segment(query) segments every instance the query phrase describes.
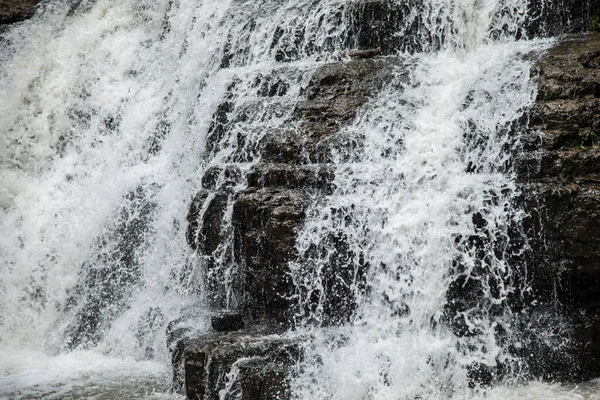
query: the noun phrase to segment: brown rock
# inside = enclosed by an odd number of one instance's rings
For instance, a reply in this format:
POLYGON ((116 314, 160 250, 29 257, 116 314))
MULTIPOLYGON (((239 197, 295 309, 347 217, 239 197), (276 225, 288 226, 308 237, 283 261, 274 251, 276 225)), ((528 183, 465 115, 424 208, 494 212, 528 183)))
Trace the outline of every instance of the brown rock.
POLYGON ((0 4, 0 25, 14 23, 31 17, 33 14, 37 5, 41 0, 3 0, 0 4))
POLYGON ((296 258, 295 240, 298 228, 304 221, 306 208, 311 200, 308 194, 298 190, 288 190, 277 188, 267 188, 261 189, 249 188, 234 205, 232 218, 235 231, 235 255, 237 262, 245 266, 245 278, 246 310, 255 318, 269 318, 283 323, 288 322, 292 311, 289 298, 292 294, 293 288, 287 264, 296 258))

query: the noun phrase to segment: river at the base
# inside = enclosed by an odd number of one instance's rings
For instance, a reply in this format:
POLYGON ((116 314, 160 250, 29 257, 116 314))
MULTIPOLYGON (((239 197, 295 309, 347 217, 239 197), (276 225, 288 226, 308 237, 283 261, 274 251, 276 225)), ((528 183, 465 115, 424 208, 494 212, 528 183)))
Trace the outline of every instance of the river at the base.
MULTIPOLYGON (((170 400, 184 399, 181 395, 171 392, 171 369, 162 362, 142 361, 109 357, 93 351, 77 351, 56 356, 48 356, 38 352, 0 349, 0 399, 82 399, 115 400, 137 399, 170 400)), ((566 385, 538 382, 530 382, 524 385, 508 386, 499 386, 473 394, 469 399, 480 400, 600 400, 600 378, 586 383, 566 385)), ((424 400, 444 400, 442 399, 420 399, 424 400)))
POLYGON ((38 352, 0 349, 0 399, 23 400, 28 399, 87 399, 108 400, 141 399, 168 400, 183 399, 181 395, 171 393, 171 373, 167 365, 162 362, 148 361, 137 361, 133 359, 122 359, 111 357, 92 351, 76 351, 56 356, 48 356, 38 352))

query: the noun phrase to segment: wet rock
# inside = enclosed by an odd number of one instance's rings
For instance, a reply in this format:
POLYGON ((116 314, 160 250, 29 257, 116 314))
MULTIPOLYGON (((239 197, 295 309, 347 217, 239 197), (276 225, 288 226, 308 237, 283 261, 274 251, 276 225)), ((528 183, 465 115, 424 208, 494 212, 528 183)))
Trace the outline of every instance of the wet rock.
POLYGON ((156 205, 151 196, 152 191, 147 185, 141 185, 123 197, 121 208, 112 228, 98 238, 96 254, 85 262, 81 267, 77 284, 70 292, 64 311, 67 315, 72 315, 71 322, 66 329, 66 345, 68 349, 87 348, 94 345, 101 339, 113 320, 119 316, 127 306, 127 302, 132 291, 140 282, 142 272, 138 255, 145 244, 145 234, 148 229, 156 205))
POLYGON ((246 310, 253 317, 258 319, 266 317, 282 323, 289 321, 291 304, 289 298, 292 294, 293 288, 287 264, 296 258, 295 240, 298 228, 303 223, 310 198, 308 194, 299 190, 288 190, 277 188, 250 188, 242 194, 234 206, 232 219, 235 231, 235 256, 237 261, 245 266, 245 276, 246 310))
POLYGON ((260 144, 261 160, 266 163, 309 164, 329 163, 333 161, 332 150, 342 157, 350 158, 361 146, 360 139, 342 132, 341 129, 353 121, 359 108, 365 105, 371 97, 376 95, 389 80, 398 65, 402 65, 402 60, 397 58, 373 58, 328 64, 317 69, 307 87, 305 99, 298 103, 293 115, 299 123, 295 129, 266 132, 260 144))
POLYGON ((3 0, 0 4, 0 25, 18 22, 31 17, 34 13, 36 7, 40 0, 3 0))
POLYGON ((244 328, 245 324, 242 314, 233 312, 221 312, 211 316, 211 325, 214 330, 218 332, 225 332, 236 331, 244 328))
POLYGON ((332 166, 318 164, 297 166, 286 164, 259 164, 250 171, 247 176, 248 186, 253 187, 277 187, 291 189, 317 189, 325 193, 331 192, 332 188, 332 182, 334 178, 334 171, 332 166))
POLYGON ((188 245, 194 249, 198 248, 197 237, 198 233, 201 214, 205 202, 209 195, 209 190, 201 190, 193 198, 188 211, 187 218, 188 226, 186 232, 186 238, 188 245))
POLYGON ((600 375, 600 366, 596 361, 600 356, 600 337, 598 331, 600 316, 600 268, 597 261, 600 257, 600 152, 596 143, 596 133, 600 125, 600 71, 594 62, 600 51, 600 34, 572 37, 550 49, 536 64, 539 77, 539 95, 532 113, 529 151, 520 162, 518 170, 523 187, 525 209, 530 216, 526 221, 533 253, 528 267, 536 304, 531 310, 530 321, 546 321, 536 328, 534 322, 528 323, 525 329, 529 331, 536 329, 552 341, 555 337, 570 339, 572 344, 567 347, 558 344, 548 345, 538 339, 530 339, 526 353, 537 355, 528 359, 532 374, 546 379, 585 380, 600 375), (551 324, 545 316, 549 313, 554 318, 551 324))
POLYGON ((400 2, 392 2, 381 0, 365 0, 363 1, 350 3, 346 12, 349 27, 347 35, 349 47, 361 50, 380 48, 383 54, 392 54, 398 51, 418 52, 426 48, 438 49, 445 37, 439 35, 424 35, 418 40, 414 40, 414 36, 419 30, 420 20, 414 16, 421 14, 423 6, 419 0, 412 0, 400 2))
POLYGON ((290 366, 299 361, 301 357, 301 339, 284 338, 278 335, 270 335, 266 332, 243 332, 206 334, 194 339, 186 339, 179 342, 173 356, 173 364, 175 371, 175 388, 186 395, 187 399, 219 399, 219 393, 224 390, 229 398, 258 399, 279 398, 274 396, 279 393, 284 399, 288 391, 286 381, 290 373, 290 366))
POLYGON ((186 237, 189 245, 203 255, 212 255, 222 242, 221 232, 223 225, 223 220, 230 198, 229 194, 220 192, 212 193, 203 189, 194 198, 190 206, 187 218, 188 222, 188 228, 186 233, 186 237))
POLYGON ((298 104, 295 113, 311 137, 320 137, 330 133, 353 120, 359 107, 365 104, 370 96, 378 92, 389 78, 390 71, 397 59, 376 58, 372 59, 357 60, 343 63, 328 64, 316 70, 306 91, 306 99, 298 104))
POLYGON ((382 52, 381 48, 377 48, 375 49, 361 50, 357 50, 349 52, 348 55, 351 59, 355 60, 360 59, 372 58, 376 56, 381 54, 382 52))
POLYGON ((167 325, 166 332, 166 341, 167 347, 170 351, 174 350, 180 341, 193 337, 197 337, 203 334, 208 330, 210 322, 210 317, 206 312, 202 305, 198 304, 186 310, 183 310, 182 315, 175 319, 170 321, 167 325))
POLYGON ((256 358, 252 360, 246 361, 238 366, 240 373, 242 400, 285 400, 292 398, 289 383, 287 378, 290 374, 288 368, 274 363, 270 363, 260 358, 256 358))
POLYGON ((529 0, 529 9, 528 22, 526 25, 526 30, 530 36, 554 36, 563 34, 593 31, 598 31, 600 28, 597 21, 600 14, 600 0, 567 0, 559 2, 542 2, 535 0, 529 0))
POLYGON ((276 163, 299 164, 305 161, 304 149, 307 137, 297 130, 282 130, 272 131, 266 133, 261 141, 260 146, 261 162, 266 163, 276 163))
POLYGON ((228 191, 243 183, 243 175, 238 165, 217 165, 207 169, 204 173, 202 179, 202 186, 204 189, 220 191, 228 191))
MULTIPOLYGON (((297 234, 304 221, 306 211, 311 202, 332 191, 335 172, 332 164, 332 148, 351 154, 358 146, 355 139, 347 140, 341 128, 353 121, 359 108, 381 89, 401 61, 395 58, 369 58, 323 66, 316 70, 305 92, 306 96, 293 111, 293 119, 285 129, 265 131, 258 148, 261 158, 246 174, 247 189, 240 191, 241 184, 240 171, 231 164, 217 166, 207 170, 202 179, 203 188, 192 202, 188 216, 188 242, 200 253, 208 292, 213 296, 226 292, 214 257, 210 255, 219 239, 224 244, 224 233, 217 228, 218 223, 223 223, 223 201, 217 197, 229 193, 229 201, 233 201, 231 220, 233 228, 233 258, 225 261, 240 272, 234 279, 233 295, 240 300, 238 308, 232 308, 231 318, 212 317, 213 328, 218 331, 231 331, 245 325, 245 331, 215 333, 192 340, 186 331, 174 328, 173 332, 184 336, 173 350, 175 385, 185 390, 190 398, 214 398, 226 385, 238 399, 285 399, 290 394, 287 384, 288 360, 297 359, 288 355, 283 359, 276 354, 289 347, 286 343, 258 338, 265 333, 244 333, 259 328, 279 331, 291 327, 293 317, 297 311, 291 298, 295 291, 290 273, 289 263, 298 259, 296 244, 297 234)), ((359 256, 352 253, 341 234, 331 238, 326 244, 336 246, 340 254, 325 270, 324 286, 328 293, 324 297, 325 324, 341 324, 348 321, 356 306, 354 296, 356 276, 362 277, 367 268, 363 265, 358 272, 344 266, 359 256)), ((210 130, 210 153, 227 144, 231 128, 242 115, 250 115, 252 104, 234 108, 226 102, 216 110, 210 130)), ((276 97, 288 90, 274 76, 268 79, 266 74, 256 86, 258 96, 276 97)), ((239 137, 249 154, 255 151, 254 145, 239 137)), ((247 158, 234 156, 226 162, 248 162, 247 158)), ((339 218, 345 218, 344 213, 338 210, 339 218)))

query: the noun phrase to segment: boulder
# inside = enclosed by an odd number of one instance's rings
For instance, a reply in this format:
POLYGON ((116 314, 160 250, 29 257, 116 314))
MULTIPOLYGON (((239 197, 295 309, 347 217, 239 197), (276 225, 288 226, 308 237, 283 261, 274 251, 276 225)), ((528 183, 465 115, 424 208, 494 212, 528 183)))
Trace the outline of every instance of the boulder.
POLYGON ((303 338, 288 338, 262 331, 242 331, 231 333, 208 333, 193 339, 186 339, 179 341, 173 354, 174 386, 178 392, 185 394, 188 399, 197 399, 212 400, 221 399, 220 392, 225 393, 226 398, 259 399, 285 399, 290 397, 287 379, 290 375, 290 367, 301 359, 303 338))
POLYGON ((3 0, 0 4, 0 25, 18 22, 31 17, 34 13, 36 6, 42 0, 3 0))

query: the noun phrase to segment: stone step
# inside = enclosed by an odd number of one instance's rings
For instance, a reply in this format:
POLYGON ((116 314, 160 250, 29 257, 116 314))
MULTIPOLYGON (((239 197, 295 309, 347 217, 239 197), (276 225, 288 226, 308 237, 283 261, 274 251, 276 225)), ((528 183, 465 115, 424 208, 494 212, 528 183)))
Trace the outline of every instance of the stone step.
POLYGON ((261 188, 274 187, 290 189, 305 189, 308 191, 312 189, 318 190, 325 194, 331 192, 333 188, 333 180, 335 175, 333 166, 322 164, 309 164, 300 166, 285 164, 259 164, 250 170, 247 176, 248 186, 261 188))
POLYGON ((278 399, 282 400, 290 398, 288 379, 291 373, 291 366, 301 360, 303 338, 288 338, 267 332, 255 331, 241 331, 227 333, 221 332, 205 334, 193 339, 184 339, 178 342, 173 354, 174 388, 189 399, 220 400, 219 392, 227 386, 238 394, 240 399, 255 400, 278 399))

